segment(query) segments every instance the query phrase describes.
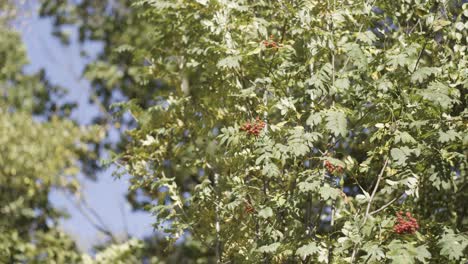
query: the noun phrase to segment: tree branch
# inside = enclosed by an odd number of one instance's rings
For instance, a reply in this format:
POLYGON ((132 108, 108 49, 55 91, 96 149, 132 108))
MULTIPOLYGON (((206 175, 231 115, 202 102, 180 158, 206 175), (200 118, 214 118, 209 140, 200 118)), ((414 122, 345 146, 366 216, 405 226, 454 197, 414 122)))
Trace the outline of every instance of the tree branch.
POLYGON ((401 197, 401 195, 397 197, 396 197, 389 202, 384 205, 378 209, 373 211, 368 214, 372 215, 375 214, 383 210, 392 204, 396 201, 401 197))
MULTIPOLYGON (((371 205, 376 193, 380 183, 381 179, 382 179, 389 161, 389 158, 387 157, 384 162, 384 164, 378 176, 377 181, 375 185, 371 195, 368 202, 365 215, 361 227, 364 226, 367 220, 370 215, 369 210, 370 212, 371 205)), ((351 263, 354 263, 356 254, 358 250, 358 247, 359 243, 354 246, 351 258, 351 263)))
POLYGON ((418 66, 423 53, 424 53, 425 50, 427 45, 428 41, 426 40, 418 56, 418 58, 412 72, 410 73, 414 73, 416 70, 418 66))
POLYGON ((369 200, 366 210, 366 214, 365 214, 362 226, 365 224, 370 214, 369 214, 372 203, 380 183, 381 179, 382 179, 385 172, 385 170, 388 164, 389 159, 388 156, 385 160, 384 164, 378 176, 377 181, 375 185, 369 200))
POLYGON ((68 201, 72 203, 75 207, 92 226, 99 231, 106 235, 110 238, 113 243, 117 242, 117 240, 112 231, 106 228, 105 225, 100 217, 95 210, 91 208, 88 204, 83 203, 83 201, 81 198, 79 201, 75 201, 68 197, 66 193, 63 190, 63 194, 68 201), (90 211, 91 215, 89 215, 84 209, 86 209, 90 211), (90 216, 94 216, 96 218, 97 222, 90 216))

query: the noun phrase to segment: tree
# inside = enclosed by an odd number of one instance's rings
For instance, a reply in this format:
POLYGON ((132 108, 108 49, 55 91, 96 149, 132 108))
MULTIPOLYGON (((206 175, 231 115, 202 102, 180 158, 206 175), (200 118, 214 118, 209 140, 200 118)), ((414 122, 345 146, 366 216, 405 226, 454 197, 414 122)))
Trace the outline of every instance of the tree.
POLYGON ((98 253, 94 262, 89 256, 78 251, 74 241, 58 227, 58 221, 67 215, 53 206, 48 199, 49 194, 52 189, 64 191, 68 195, 78 195, 81 189, 75 176, 79 171, 83 157, 92 158, 93 153, 88 149, 88 144, 98 141, 103 135, 101 127, 87 127, 79 126, 68 118, 71 105, 59 100, 51 100, 62 97, 64 90, 47 82, 44 71, 34 74, 26 74, 23 69, 27 62, 26 54, 19 35, 9 25, 17 12, 13 1, 2 1, 0 5, 2 9, 0 16, 0 92, 0 214, 0 263, 138 263, 135 259, 142 258, 138 254, 138 249, 142 247, 140 242, 132 240, 120 245, 111 245, 103 252, 98 253))
MULTIPOLYGON (((67 1, 44 0, 42 14, 55 18, 58 36, 62 25, 77 24, 82 41, 103 41, 104 49, 98 61, 90 64, 85 75, 92 81, 97 101, 106 108, 123 96, 124 103, 117 105, 131 112, 138 126, 128 133, 130 141, 123 144, 116 162, 133 175, 133 191, 142 190, 159 204, 146 203, 163 230, 175 238, 190 236, 205 249, 213 249, 220 262, 359 262, 366 263, 464 262, 466 253, 466 138, 467 40, 467 4, 462 1, 255 1, 161 0, 131 1, 83 1, 78 4, 67 1)), ((130 199, 138 206, 137 199, 131 194, 130 199)))
POLYGON ((32 263, 48 263, 53 260, 60 263, 75 262, 80 257, 73 241, 57 228, 57 219, 64 215, 52 207, 48 200, 49 191, 53 188, 70 189, 76 188, 76 182, 72 176, 76 171, 76 162, 81 152, 85 154, 84 142, 91 138, 86 131, 48 111, 50 105, 48 99, 55 89, 43 81, 44 74, 27 75, 23 73, 26 57, 20 38, 17 33, 6 27, 6 19, 0 25, 0 87, 2 95, 0 99, 0 149, 1 153, 0 164, 0 208, 2 216, 0 222, 0 262, 5 263, 27 262, 32 263), (50 121, 39 122, 33 118, 40 116, 50 121))
POLYGON ((467 4, 460 1, 352 1, 147 1, 135 2, 141 20, 152 26, 146 37, 152 48, 130 45, 116 49, 136 56, 144 53, 148 65, 134 66, 147 79, 157 81, 167 88, 154 91, 151 105, 146 107, 132 101, 122 104, 135 118, 139 126, 128 133, 132 140, 125 150, 125 167, 133 176, 133 188, 144 189, 157 198, 157 204, 151 207, 161 228, 175 240, 186 234, 214 249, 219 262, 312 263, 374 263, 461 262, 465 259, 467 242, 466 227, 466 135, 467 43, 467 4), (183 180, 189 175, 196 180, 188 184, 183 180))

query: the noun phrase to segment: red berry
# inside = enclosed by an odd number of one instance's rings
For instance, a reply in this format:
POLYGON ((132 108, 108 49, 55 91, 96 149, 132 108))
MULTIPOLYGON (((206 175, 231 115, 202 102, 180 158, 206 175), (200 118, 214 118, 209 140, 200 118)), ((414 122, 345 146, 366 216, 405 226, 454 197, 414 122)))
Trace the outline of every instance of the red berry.
POLYGON ((406 218, 402 216, 403 212, 401 212, 401 211, 396 213, 397 217, 397 222, 394 227, 394 231, 398 234, 413 234, 419 229, 419 225, 414 217, 412 217, 410 211, 405 214, 406 218))

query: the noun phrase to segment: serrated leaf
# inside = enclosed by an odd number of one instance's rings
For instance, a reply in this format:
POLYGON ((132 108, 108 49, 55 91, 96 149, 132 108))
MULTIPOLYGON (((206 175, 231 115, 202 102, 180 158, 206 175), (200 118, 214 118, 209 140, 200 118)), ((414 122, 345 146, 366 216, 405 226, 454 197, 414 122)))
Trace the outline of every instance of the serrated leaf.
POLYGON ((414 83, 421 83, 431 75, 436 74, 440 72, 440 69, 435 67, 421 67, 414 72, 411 77, 411 81, 414 83))
POLYGON ((416 141, 409 133, 405 132, 396 131, 395 133, 396 133, 395 139, 395 143, 409 143, 413 144, 417 142, 416 141))
POLYGON ((321 196, 324 200, 333 199, 333 200, 337 198, 340 194, 340 190, 336 188, 334 188, 328 185, 325 185, 320 188, 320 194, 321 196))
POLYGON ((291 98, 281 98, 280 101, 274 106, 277 108, 281 111, 281 115, 284 115, 290 111, 296 112, 295 104, 296 100, 294 100, 291 98))
POLYGON ((445 231, 441 238, 439 239, 438 246, 441 247, 440 254, 446 256, 451 260, 458 260, 464 256, 464 251, 468 244, 468 236, 461 234, 455 234, 450 228, 445 228, 445 231))
POLYGON ((379 246, 379 245, 374 244, 372 245, 365 245, 363 248, 364 252, 365 250, 367 254, 360 258, 363 260, 369 263, 376 263, 381 262, 381 260, 385 258, 385 254, 383 250, 379 246))
POLYGON ((298 255, 303 259, 307 257, 307 256, 311 256, 319 252, 320 250, 320 249, 315 242, 312 242, 308 244, 301 247, 296 251, 296 255, 298 255))
POLYGON ((274 253, 278 249, 281 244, 278 242, 268 245, 262 246, 256 250, 259 252, 264 253, 274 253))
POLYGON ((339 111, 335 111, 331 110, 332 111, 327 111, 326 116, 326 120, 327 122, 326 127, 336 136, 340 136, 340 135, 344 137, 347 135, 347 123, 346 116, 343 112, 339 111))
POLYGON ((238 56, 230 56, 220 60, 217 64, 217 66, 223 68, 228 68, 232 69, 237 68, 240 66, 239 61, 240 61, 240 57, 238 56))
POLYGON ((448 130, 447 132, 439 131, 439 142, 444 143, 452 141, 454 141, 460 138, 460 134, 457 132, 453 130, 448 130))
POLYGON ((431 254, 430 253, 425 245, 422 245, 416 248, 416 254, 415 258, 421 262, 423 263, 427 263, 426 260, 431 258, 431 254))
POLYGON ((301 193, 308 192, 315 192, 320 185, 320 182, 318 181, 308 182, 310 181, 304 181, 306 182, 302 182, 298 183, 299 192, 303 192, 301 193))
POLYGON ((356 38, 361 41, 369 45, 372 45, 373 42, 377 40, 377 37, 372 31, 368 30, 368 31, 358 33, 356 38))
POLYGON ((410 61, 408 58, 408 55, 404 53, 399 53, 395 55, 389 55, 389 61, 387 62, 387 66, 388 65, 395 69, 401 67, 405 67, 403 66, 409 65, 410 61))
POLYGON ((312 141, 316 140, 317 138, 316 134, 306 133, 304 132, 304 128, 300 126, 298 126, 293 129, 289 131, 290 135, 288 138, 289 148, 289 152, 295 156, 298 157, 305 155, 310 152, 310 146, 312 145, 312 141))
POLYGON ((447 85, 440 82, 431 82, 427 88, 428 89, 421 90, 420 93, 424 99, 425 99, 432 102, 437 105, 439 105, 443 108, 445 109, 449 107, 453 104, 457 102, 457 100, 450 97, 451 93, 450 89, 447 85))
POLYGON ((274 164, 270 162, 269 162, 265 164, 262 170, 263 175, 266 175, 268 177, 275 177, 280 175, 280 172, 277 166, 274 164))
POLYGON ((397 165, 405 165, 406 163, 406 161, 411 153, 411 151, 410 149, 406 147, 401 147, 403 148, 393 148, 390 153, 392 157, 396 162, 397 165))
POLYGON ((322 114, 320 112, 316 112, 311 114, 306 121, 306 124, 313 128, 321 123, 322 119, 322 114))
POLYGON ((431 258, 431 255, 426 246, 422 245, 416 248, 415 248, 413 244, 408 242, 404 243, 399 240, 393 240, 388 246, 389 250, 387 253, 387 257, 392 260, 392 263, 405 264, 411 264, 416 263, 416 259, 423 263, 427 263, 426 259, 427 260, 431 258))
POLYGON ((367 58, 361 48, 357 43, 348 43, 343 46, 343 47, 350 59, 350 60, 353 64, 354 65, 360 69, 364 68, 367 66, 368 62, 367 58))
POLYGON ((440 19, 435 21, 434 20, 433 26, 432 24, 433 28, 434 31, 438 31, 447 26, 451 24, 451 22, 447 20, 444 20, 440 19))

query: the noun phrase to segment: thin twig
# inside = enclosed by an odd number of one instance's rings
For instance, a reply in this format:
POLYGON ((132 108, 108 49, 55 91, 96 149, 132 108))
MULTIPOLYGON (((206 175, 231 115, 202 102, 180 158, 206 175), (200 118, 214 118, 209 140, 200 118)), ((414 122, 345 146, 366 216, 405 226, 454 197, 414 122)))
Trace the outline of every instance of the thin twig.
MULTIPOLYGON (((381 179, 382 179, 389 161, 389 160, 388 156, 385 160, 384 164, 378 176, 377 181, 375 185, 371 195, 368 202, 365 215, 362 223, 361 226, 362 227, 364 226, 367 220, 370 215, 369 210, 370 212, 371 205, 376 193, 380 183, 381 179)), ((358 250, 358 247, 359 243, 354 246, 353 251, 351 257, 351 263, 354 263, 355 257, 358 250)))
POLYGON ((113 233, 108 229, 104 225, 102 220, 93 209, 88 206, 82 207, 83 205, 84 204, 79 202, 83 200, 77 201, 75 201, 68 197, 67 193, 66 193, 62 189, 64 197, 69 201, 69 202, 73 204, 80 214, 96 229, 109 237, 112 241, 113 242, 117 242, 117 240, 113 233), (97 215, 97 223, 91 216, 92 214, 95 218, 97 215), (86 212, 85 208, 91 212, 91 215, 86 212))
POLYGON ((368 218, 370 214, 369 214, 372 203, 380 183, 381 179, 382 179, 389 161, 389 160, 388 156, 385 160, 384 164, 378 176, 377 181, 372 192, 371 196, 370 196, 363 222, 362 227, 366 223, 367 219, 368 218))
POLYGON ((378 209, 371 212, 370 211, 370 215, 376 214, 377 213, 385 209, 392 204, 402 196, 398 196, 400 197, 396 197, 389 202, 384 205, 378 209))
POLYGON ((127 216, 124 209, 123 203, 119 203, 119 207, 121 214, 124 228, 126 235, 126 239, 128 239, 130 235, 129 231, 128 226, 127 216))
POLYGON ((418 66, 423 53, 424 53, 425 50, 427 45, 428 41, 426 40, 418 56, 418 58, 414 67, 413 71, 410 73, 414 73, 416 70, 418 66))
POLYGON ((214 179, 214 183, 216 190, 216 198, 215 211, 216 217, 215 221, 216 221, 215 225, 216 231, 216 247, 215 247, 217 263, 221 263, 221 246, 220 227, 219 207, 220 200, 219 202, 219 174, 215 172, 214 179))

